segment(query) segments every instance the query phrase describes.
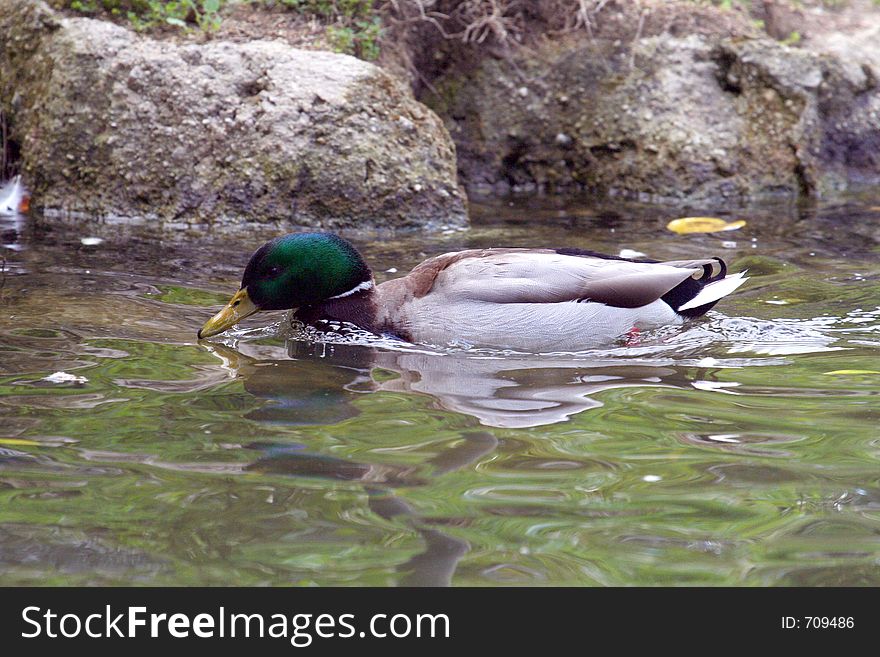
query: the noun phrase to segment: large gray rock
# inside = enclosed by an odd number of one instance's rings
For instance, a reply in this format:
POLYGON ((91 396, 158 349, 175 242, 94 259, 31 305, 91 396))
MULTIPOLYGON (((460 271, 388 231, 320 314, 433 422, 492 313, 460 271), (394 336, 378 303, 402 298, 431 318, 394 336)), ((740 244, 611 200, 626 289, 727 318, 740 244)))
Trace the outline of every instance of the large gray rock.
POLYGON ((20 147, 24 177, 33 190, 33 204, 55 214, 141 220, 165 225, 267 223, 335 228, 349 226, 401 226, 459 224, 466 222, 465 198, 456 181, 455 148, 441 121, 387 74, 371 64, 344 55, 297 50, 279 42, 180 44, 146 38, 111 23, 82 18, 64 19, 36 0, 0 0, 0 101, 11 121, 13 138, 20 147))
POLYGON ((561 190, 579 188, 649 200, 747 198, 771 194, 816 195, 858 182, 880 183, 880 76, 870 63, 792 48, 765 38, 727 38, 705 34, 680 37, 662 34, 627 42, 573 37, 547 42, 514 58, 483 59, 472 71, 451 73, 433 84, 439 93, 425 98, 444 118, 458 146, 460 170, 468 187, 499 191, 507 188, 561 190))
POLYGON ((823 79, 814 107, 820 130, 816 153, 819 179, 827 186, 843 187, 853 181, 875 184, 880 180, 880 23, 875 26, 846 34, 833 32, 814 39, 810 45, 812 51, 817 53, 823 79))

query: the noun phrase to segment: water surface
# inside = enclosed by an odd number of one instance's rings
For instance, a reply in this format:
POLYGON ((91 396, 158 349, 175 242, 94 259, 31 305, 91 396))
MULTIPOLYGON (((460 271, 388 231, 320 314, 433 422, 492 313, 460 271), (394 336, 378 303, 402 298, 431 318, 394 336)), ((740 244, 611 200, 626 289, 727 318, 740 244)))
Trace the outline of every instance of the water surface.
POLYGON ((748 268, 751 281, 702 320, 587 352, 539 355, 351 340, 320 341, 289 328, 283 313, 261 313, 222 339, 199 343, 194 332, 236 288, 246 259, 266 236, 150 235, 112 227, 35 224, 33 219, 2 219, 5 262, 0 291, 0 560, 1 584, 290 585, 880 585, 880 258, 880 202, 869 198, 816 206, 769 205, 723 214, 713 209, 588 204, 578 200, 500 201, 474 205, 474 228, 430 235, 354 235, 380 281, 401 274, 431 254, 480 246, 573 246, 617 253, 624 247, 664 260, 720 255, 737 271, 748 268), (749 221, 737 232, 679 237, 663 229, 669 218, 704 212, 749 221))

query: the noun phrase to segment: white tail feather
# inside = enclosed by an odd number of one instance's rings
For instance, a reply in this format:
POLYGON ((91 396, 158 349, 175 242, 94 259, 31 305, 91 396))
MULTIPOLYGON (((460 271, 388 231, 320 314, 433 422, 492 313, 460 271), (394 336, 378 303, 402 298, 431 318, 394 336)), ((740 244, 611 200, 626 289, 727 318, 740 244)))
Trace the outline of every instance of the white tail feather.
POLYGON ((708 303, 714 302, 732 293, 748 279, 744 271, 727 276, 723 279, 708 284, 692 299, 679 307, 677 310, 679 312, 698 307, 708 303))

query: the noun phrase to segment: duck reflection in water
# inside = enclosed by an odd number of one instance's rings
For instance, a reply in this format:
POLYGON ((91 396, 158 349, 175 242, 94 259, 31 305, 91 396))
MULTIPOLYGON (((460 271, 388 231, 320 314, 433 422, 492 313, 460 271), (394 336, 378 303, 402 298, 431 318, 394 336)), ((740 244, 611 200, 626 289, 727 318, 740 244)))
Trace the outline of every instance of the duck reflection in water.
POLYGON ((289 339, 285 348, 242 342, 233 348, 217 343, 203 345, 221 360, 229 373, 244 380, 245 389, 257 397, 273 401, 250 415, 251 419, 289 424, 333 423, 357 415, 357 409, 350 404, 359 394, 384 391, 427 394, 438 408, 475 417, 482 425, 500 428, 529 428, 567 421, 572 415, 604 405, 592 395, 610 389, 654 386, 684 388, 695 386, 693 373, 674 366, 633 364, 623 359, 595 361, 561 357, 472 355, 411 350, 398 351, 355 344, 318 343, 289 339))
MULTIPOLYGON (((255 443, 247 447, 263 451, 263 456, 247 467, 247 471, 363 482, 368 496, 368 504, 371 511, 386 520, 396 519, 405 522, 420 534, 425 544, 425 550, 396 568, 401 575, 399 584, 403 586, 449 586, 458 562, 469 550, 467 542, 443 533, 430 526, 430 522, 420 516, 412 506, 393 492, 393 488, 424 485, 428 481, 416 473, 417 468, 362 463, 322 455, 308 454, 301 445, 255 443)), ((486 432, 463 433, 464 443, 445 451, 433 459, 434 475, 439 475, 469 464, 495 449, 498 440, 486 432)))
MULTIPOLYGON (((246 416, 256 421, 289 425, 331 425, 359 414, 354 401, 362 394, 379 391, 416 393, 429 396, 439 408, 469 415, 485 426, 504 428, 536 427, 565 421, 575 414, 603 405, 591 395, 608 389, 638 386, 690 387, 692 380, 672 366, 631 365, 625 362, 552 359, 523 356, 498 357, 433 353, 422 350, 394 350, 356 344, 320 343, 290 339, 284 347, 242 341, 234 348, 216 343, 204 346, 220 359, 228 373, 242 379, 246 391, 267 402, 246 416)), ((394 491, 399 488, 428 485, 424 467, 360 462, 307 452, 303 445, 256 443, 247 446, 260 451, 263 456, 247 467, 248 471, 362 482, 368 495, 370 510, 383 518, 404 521, 422 536, 426 550, 398 567, 402 585, 448 586, 458 562, 470 549, 465 541, 441 532, 394 491)), ((478 461, 495 450, 499 441, 489 431, 465 431, 455 443, 429 460, 430 476, 435 478, 478 461)))

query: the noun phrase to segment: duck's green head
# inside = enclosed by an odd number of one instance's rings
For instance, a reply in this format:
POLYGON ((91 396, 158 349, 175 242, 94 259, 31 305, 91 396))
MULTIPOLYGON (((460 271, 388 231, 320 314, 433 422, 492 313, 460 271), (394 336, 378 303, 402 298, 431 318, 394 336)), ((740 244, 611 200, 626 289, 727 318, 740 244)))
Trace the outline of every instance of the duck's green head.
POLYGON ((223 332, 244 318, 261 310, 275 310, 292 309, 315 304, 338 297, 344 297, 372 287, 372 273, 353 245, 339 237, 329 233, 297 233, 277 238, 265 244, 254 253, 245 269, 240 289, 223 309, 209 320, 198 333, 199 338, 209 337, 223 332))

